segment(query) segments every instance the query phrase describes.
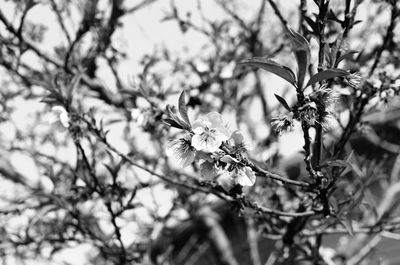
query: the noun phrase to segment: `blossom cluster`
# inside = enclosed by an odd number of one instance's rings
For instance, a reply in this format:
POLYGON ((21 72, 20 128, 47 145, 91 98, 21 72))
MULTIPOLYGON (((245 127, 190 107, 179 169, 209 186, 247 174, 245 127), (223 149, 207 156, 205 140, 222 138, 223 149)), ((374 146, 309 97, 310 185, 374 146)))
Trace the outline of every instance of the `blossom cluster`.
POLYGON ((199 163, 202 177, 208 181, 215 181, 225 189, 229 190, 236 185, 245 186, 250 186, 254 185, 256 178, 255 173, 249 165, 247 154, 247 146, 244 140, 242 133, 238 130, 231 132, 219 113, 215 112, 211 112, 204 116, 196 120, 191 125, 185 109, 180 108, 180 114, 186 118, 179 117, 171 107, 167 108, 170 117, 164 121, 172 126, 186 131, 185 135, 178 139, 174 139, 167 145, 166 152, 167 156, 175 158, 182 167, 188 166, 195 162, 199 163))

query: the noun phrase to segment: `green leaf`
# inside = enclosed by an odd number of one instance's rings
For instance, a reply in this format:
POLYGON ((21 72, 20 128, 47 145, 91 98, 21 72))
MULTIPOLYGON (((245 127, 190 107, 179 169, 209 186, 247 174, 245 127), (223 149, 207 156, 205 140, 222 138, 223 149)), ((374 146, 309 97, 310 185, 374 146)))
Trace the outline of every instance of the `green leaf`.
POLYGON ((291 69, 285 66, 279 64, 272 60, 260 57, 257 57, 249 59, 240 62, 240 64, 247 65, 259 68, 263 68, 262 69, 272 73, 284 79, 294 86, 296 86, 296 79, 295 75, 291 69))
POLYGON ((310 58, 311 56, 309 43, 308 42, 303 36, 289 28, 288 31, 292 46, 292 50, 295 55, 297 62, 298 67, 297 78, 298 88, 302 88, 307 70, 310 63, 310 58))
POLYGON ((311 86, 312 85, 318 82, 320 82, 324 80, 331 79, 337 77, 349 75, 350 74, 346 71, 341 69, 326 69, 328 70, 324 70, 312 76, 305 87, 311 86))
POLYGON ((178 104, 179 111, 181 115, 181 116, 188 125, 190 125, 190 123, 187 111, 187 106, 185 100, 185 93, 183 90, 179 98, 179 106, 178 104))
POLYGON ((291 110, 288 104, 285 99, 276 94, 274 94, 277 99, 281 104, 281 105, 287 109, 288 111, 292 111, 291 110))

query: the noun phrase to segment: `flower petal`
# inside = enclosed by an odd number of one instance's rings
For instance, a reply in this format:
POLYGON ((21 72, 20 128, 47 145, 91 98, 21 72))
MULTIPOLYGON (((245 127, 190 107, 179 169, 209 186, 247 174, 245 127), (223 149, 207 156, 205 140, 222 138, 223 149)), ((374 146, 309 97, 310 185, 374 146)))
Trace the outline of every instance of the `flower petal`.
POLYGON ((230 164, 234 163, 238 163, 239 161, 231 156, 230 155, 227 155, 223 156, 220 160, 223 162, 230 164))
POLYGON ((223 190, 229 191, 235 184, 235 182, 232 176, 231 172, 225 170, 218 176, 217 180, 218 184, 222 186, 225 189, 223 190))
POLYGON ((53 106, 52 108, 52 112, 56 113, 56 114, 60 115, 60 114, 65 112, 66 114, 66 109, 64 107, 60 106, 53 106))
POLYGON ((212 153, 218 150, 222 142, 217 140, 211 136, 203 134, 201 135, 195 134, 192 138, 192 145, 196 150, 201 151, 212 153))
POLYGON ((221 114, 220 114, 216 112, 211 112, 207 114, 206 117, 210 124, 210 128, 216 129, 217 131, 227 137, 226 139, 222 140, 223 141, 227 140, 229 137, 230 133, 227 127, 227 125, 223 120, 221 114))
POLYGON ((195 134, 192 138, 191 144, 195 149, 199 151, 204 150, 207 148, 207 144, 204 137, 201 136, 203 135, 195 134))
POLYGON ((207 114, 206 117, 211 124, 211 126, 215 128, 216 127, 220 126, 223 123, 222 116, 217 112, 214 111, 207 114))
POLYGON ((215 160, 212 157, 212 155, 208 153, 201 151, 197 151, 196 154, 196 160, 203 161, 201 160, 205 161, 212 162, 215 160))
POLYGON ((251 168, 246 166, 236 170, 236 180, 239 185, 244 186, 252 186, 255 184, 256 178, 255 174, 252 170, 251 168))
POLYGON ((69 124, 70 120, 67 112, 62 112, 59 117, 61 123, 63 127, 67 128, 71 125, 69 124))
POLYGON ((215 138, 217 140, 223 142, 221 141, 225 141, 229 139, 229 135, 228 135, 223 132, 217 130, 213 135, 215 138))
POLYGON ((58 129, 64 129, 69 127, 71 125, 69 124, 70 120, 69 115, 65 108, 61 106, 55 106, 53 107, 48 119, 48 122, 53 125, 55 124, 58 129))
POLYGON ((205 127, 210 127, 211 125, 211 123, 209 121, 202 118, 200 118, 193 122, 192 127, 194 133, 196 134, 200 134, 204 132, 205 131, 205 127))
POLYGON ((177 139, 179 140, 174 140, 169 142, 166 147, 165 152, 168 157, 170 157, 174 156, 176 152, 179 147, 179 141, 181 140, 177 139))
POLYGON ((201 162, 200 169, 201 175, 207 180, 214 180, 218 175, 218 169, 215 163, 206 161, 202 163, 201 162))
POLYGON ((190 143, 190 139, 186 139, 188 138, 186 137, 171 141, 167 146, 166 151, 166 155, 170 157, 174 157, 179 165, 183 167, 185 167, 189 165, 194 162, 196 154, 195 150, 191 147, 190 143))
POLYGON ((242 132, 239 130, 235 130, 237 131, 234 131, 231 135, 229 140, 233 146, 238 145, 244 143, 244 138, 242 132))
POLYGON ((186 167, 190 165, 194 162, 195 158, 195 153, 194 151, 190 151, 185 154, 177 159, 178 164, 182 167, 186 167))
POLYGON ((217 151, 221 145, 222 143, 222 141, 220 141, 214 138, 210 137, 209 137, 206 142, 206 148, 202 150, 204 151, 212 153, 217 151))

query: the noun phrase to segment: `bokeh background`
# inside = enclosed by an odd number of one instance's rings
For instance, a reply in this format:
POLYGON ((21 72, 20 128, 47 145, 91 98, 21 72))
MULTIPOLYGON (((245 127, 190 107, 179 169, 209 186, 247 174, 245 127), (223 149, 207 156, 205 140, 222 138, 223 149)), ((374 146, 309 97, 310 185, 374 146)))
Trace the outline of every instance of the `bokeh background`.
MULTIPOLYGON (((3 264, 150 264, 155 261, 161 264, 220 264, 212 243, 202 238, 201 221, 204 216, 215 216, 213 226, 222 227, 240 264, 272 264, 274 249, 280 247, 268 227, 275 222, 267 216, 260 218, 245 218, 220 201, 212 194, 192 193, 156 177, 152 172, 181 181, 201 181, 197 166, 181 169, 174 159, 164 155, 168 140, 181 134, 162 122, 167 104, 176 105, 181 92, 185 90, 191 121, 211 111, 219 111, 232 130, 241 129, 248 143, 251 157, 266 166, 293 179, 303 179, 306 174, 301 151, 304 143, 300 124, 282 136, 271 129, 270 120, 286 112, 273 95, 279 94, 291 105, 296 103, 296 91, 282 79, 269 73, 241 67, 237 63, 250 57, 271 57, 295 70, 296 65, 285 30, 285 25, 310 36, 310 27, 302 14, 311 18, 319 11, 315 1, 143 0, 139 1, 105 0, 23 0, 0 0, 0 219, 1 225, 0 254, 3 264), (68 114, 69 126, 63 125, 54 106, 62 106, 68 114), (148 171, 127 163, 121 153, 148 171), (101 141, 101 133, 106 135, 107 143, 101 141)), ((399 170, 399 127, 397 94, 385 91, 374 95, 367 104, 363 123, 369 124, 373 131, 365 135, 359 127, 346 152, 354 167, 342 195, 343 200, 350 194, 358 200, 356 209, 350 209, 351 221, 357 228, 370 223, 387 190, 397 182, 399 170)), ((350 1, 330 0, 332 12, 326 35, 327 42, 333 42, 342 31, 333 21, 343 19, 347 2, 355 9, 354 25, 344 42, 345 49, 360 52, 341 63, 340 68, 360 73, 362 80, 374 87, 382 87, 385 82, 395 90, 399 87, 400 27, 397 1, 358 0, 350 1), (380 50, 378 64, 373 67, 380 50)), ((350 242, 374 242, 362 263, 366 264, 399 264, 399 235, 392 230, 383 235, 375 232, 367 241, 348 234, 348 227, 342 227, 342 233, 325 237, 319 251, 324 258, 318 264, 343 264, 357 254, 363 244, 350 242)), ((264 205, 280 207, 285 210, 296 210, 300 200, 278 185, 258 181, 255 187, 247 190, 264 205)), ((343 125, 348 124, 352 109, 345 102, 355 92, 345 86, 335 83, 334 87, 342 97, 325 138, 325 146, 332 146, 340 137, 343 125)), ((310 42, 314 73, 317 67, 318 41, 312 36, 310 42)), ((398 222, 395 202, 391 207, 391 222, 398 222)), ((398 200, 395 191, 392 201, 398 200)))

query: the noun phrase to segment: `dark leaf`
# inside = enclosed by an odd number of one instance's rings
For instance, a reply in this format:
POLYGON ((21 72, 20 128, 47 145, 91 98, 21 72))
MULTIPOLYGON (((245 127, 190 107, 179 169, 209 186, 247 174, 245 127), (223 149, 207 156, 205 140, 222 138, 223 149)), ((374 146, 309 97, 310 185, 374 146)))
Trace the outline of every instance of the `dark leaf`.
POLYGON ((181 115, 181 116, 188 125, 190 125, 190 123, 187 111, 187 106, 185 100, 185 93, 183 90, 179 98, 179 106, 178 104, 179 111, 181 115))
POLYGON ((299 89, 300 88, 302 88, 304 80, 310 61, 310 49, 308 41, 301 35, 298 33, 294 31, 289 28, 289 35, 292 45, 292 49, 295 55, 297 61, 298 67, 297 81, 299 89))
POLYGON ((352 171, 352 166, 350 163, 350 166, 345 168, 344 169, 340 174, 339 177, 343 177, 344 176, 350 172, 352 171))
POLYGON ((316 22, 315 22, 309 17, 308 16, 304 16, 304 18, 307 23, 311 28, 313 31, 314 32, 318 32, 318 30, 316 22))
POLYGON ((329 63, 330 68, 334 68, 333 67, 338 64, 335 62, 340 48, 341 42, 342 44, 343 34, 339 34, 337 38, 334 43, 333 43, 331 47, 330 58, 330 65, 329 63))
POLYGON ((342 160, 331 160, 333 161, 328 161, 321 164, 321 167, 341 167, 345 168, 351 165, 347 162, 342 160))
POLYGON ((328 66, 330 67, 331 66, 333 61, 331 57, 331 50, 328 44, 325 44, 324 47, 324 56, 328 66))
POLYGON ((341 61, 345 59, 347 59, 351 58, 354 54, 359 53, 358 51, 354 50, 349 50, 338 58, 337 63, 339 63, 341 61))
POLYGON ((327 19, 335 21, 341 24, 342 23, 344 22, 339 19, 338 18, 335 13, 334 13, 332 9, 331 8, 328 14, 327 19))
POLYGON ((176 110, 174 106, 168 105, 166 107, 167 112, 169 116, 176 116, 176 110))
POLYGON ((329 199, 329 203, 332 208, 334 213, 338 212, 339 210, 339 204, 336 198, 334 197, 330 197, 329 199))
POLYGON ((166 118, 166 119, 161 120, 166 124, 179 129, 184 129, 181 124, 180 124, 174 120, 170 118, 166 118))
POLYGON ((279 64, 271 60, 260 57, 256 57, 254 58, 248 59, 241 62, 240 63, 240 64, 247 65, 264 69, 265 70, 275 74, 279 76, 287 81, 291 84, 295 86, 296 82, 296 78, 295 75, 290 68, 287 67, 279 64))
POLYGON ((291 110, 288 104, 285 99, 276 94, 274 94, 277 99, 282 105, 283 106, 289 111, 291 111, 291 110))
POLYGON ((112 168, 108 165, 107 164, 103 164, 106 168, 108 172, 109 172, 111 176, 115 178, 116 176, 116 170, 112 168))
POLYGON ((54 105, 62 105, 64 101, 64 100, 61 94, 56 91, 50 91, 50 93, 44 97, 44 98, 40 100, 40 102, 47 103, 51 106, 54 105))
POLYGON ((307 87, 319 82, 337 77, 349 75, 350 74, 346 71, 341 69, 326 69, 328 70, 324 70, 312 76, 305 87, 307 87))

